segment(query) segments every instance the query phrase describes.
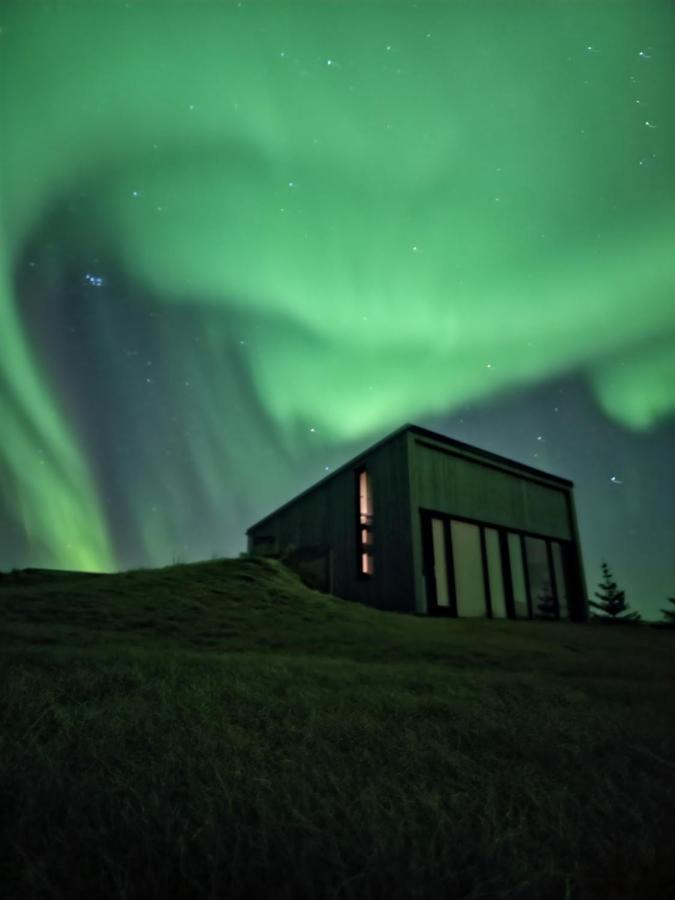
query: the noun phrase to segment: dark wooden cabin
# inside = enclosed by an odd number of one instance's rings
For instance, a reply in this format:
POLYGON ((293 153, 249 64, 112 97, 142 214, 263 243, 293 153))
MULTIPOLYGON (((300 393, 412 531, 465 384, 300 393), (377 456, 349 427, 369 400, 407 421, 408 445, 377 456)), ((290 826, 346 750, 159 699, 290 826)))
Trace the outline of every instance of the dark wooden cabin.
POLYGON ((586 594, 571 481, 408 423, 369 448, 247 529, 249 554, 281 556, 302 574, 307 583, 340 597, 385 610, 432 615, 525 619, 534 618, 585 620, 587 616, 586 594))

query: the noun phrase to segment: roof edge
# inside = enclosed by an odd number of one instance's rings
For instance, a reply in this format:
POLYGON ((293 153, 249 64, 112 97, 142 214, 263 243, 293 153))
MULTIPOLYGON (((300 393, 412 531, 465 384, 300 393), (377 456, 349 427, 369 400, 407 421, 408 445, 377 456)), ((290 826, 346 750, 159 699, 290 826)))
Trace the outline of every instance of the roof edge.
POLYGON ((464 453, 468 453, 514 468, 553 482, 564 488, 573 488, 573 482, 562 477, 511 459, 487 450, 482 449, 415 424, 407 422, 366 448, 333 471, 308 487, 247 528, 245 534, 249 533, 277 515, 305 496, 359 461, 363 457, 405 432, 411 432, 446 445, 464 453))

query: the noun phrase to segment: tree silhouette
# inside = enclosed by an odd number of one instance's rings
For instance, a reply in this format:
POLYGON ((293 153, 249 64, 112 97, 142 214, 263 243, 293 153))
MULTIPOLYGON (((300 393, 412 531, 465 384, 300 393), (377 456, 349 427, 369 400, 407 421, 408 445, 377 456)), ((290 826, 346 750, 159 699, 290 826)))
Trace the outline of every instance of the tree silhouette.
POLYGON ((661 622, 655 623, 657 627, 668 628, 675 628, 675 595, 668 598, 668 602, 674 605, 673 610, 665 609, 661 610, 665 618, 661 622))
POLYGON ((618 589, 617 584, 613 581, 611 572, 606 562, 602 562, 603 581, 598 584, 600 590, 593 594, 599 599, 599 603, 589 599, 589 605, 594 608, 600 610, 600 613, 593 613, 591 617, 595 621, 625 623, 637 623, 642 618, 638 612, 628 612, 629 606, 625 599, 625 592, 618 589))

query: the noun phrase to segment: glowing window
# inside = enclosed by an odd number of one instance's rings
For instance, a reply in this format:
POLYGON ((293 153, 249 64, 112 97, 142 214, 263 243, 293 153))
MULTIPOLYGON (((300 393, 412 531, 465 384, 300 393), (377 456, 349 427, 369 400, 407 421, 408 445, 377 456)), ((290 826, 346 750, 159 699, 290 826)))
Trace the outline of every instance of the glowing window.
POLYGON ((369 475, 366 470, 362 470, 359 474, 359 503, 360 523, 365 525, 370 524, 372 517, 372 494, 369 475))
POLYGON ((374 543, 373 536, 373 505, 371 480, 367 470, 362 469, 357 472, 358 510, 358 565, 360 573, 366 575, 372 575, 374 571, 373 548, 374 543))

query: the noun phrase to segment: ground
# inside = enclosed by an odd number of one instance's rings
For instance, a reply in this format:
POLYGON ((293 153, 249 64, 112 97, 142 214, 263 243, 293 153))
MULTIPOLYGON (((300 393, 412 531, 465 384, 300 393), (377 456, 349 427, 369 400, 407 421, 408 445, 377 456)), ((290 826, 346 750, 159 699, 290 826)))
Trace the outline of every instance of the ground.
POLYGON ((675 889, 673 764, 675 741, 672 719, 673 633, 642 626, 615 628, 587 624, 432 620, 376 611, 309 590, 278 561, 241 559, 85 578, 29 582, 5 577, 0 584, 0 806, 2 817, 1 863, 7 897, 188 898, 380 898, 610 898, 665 897, 675 889))

